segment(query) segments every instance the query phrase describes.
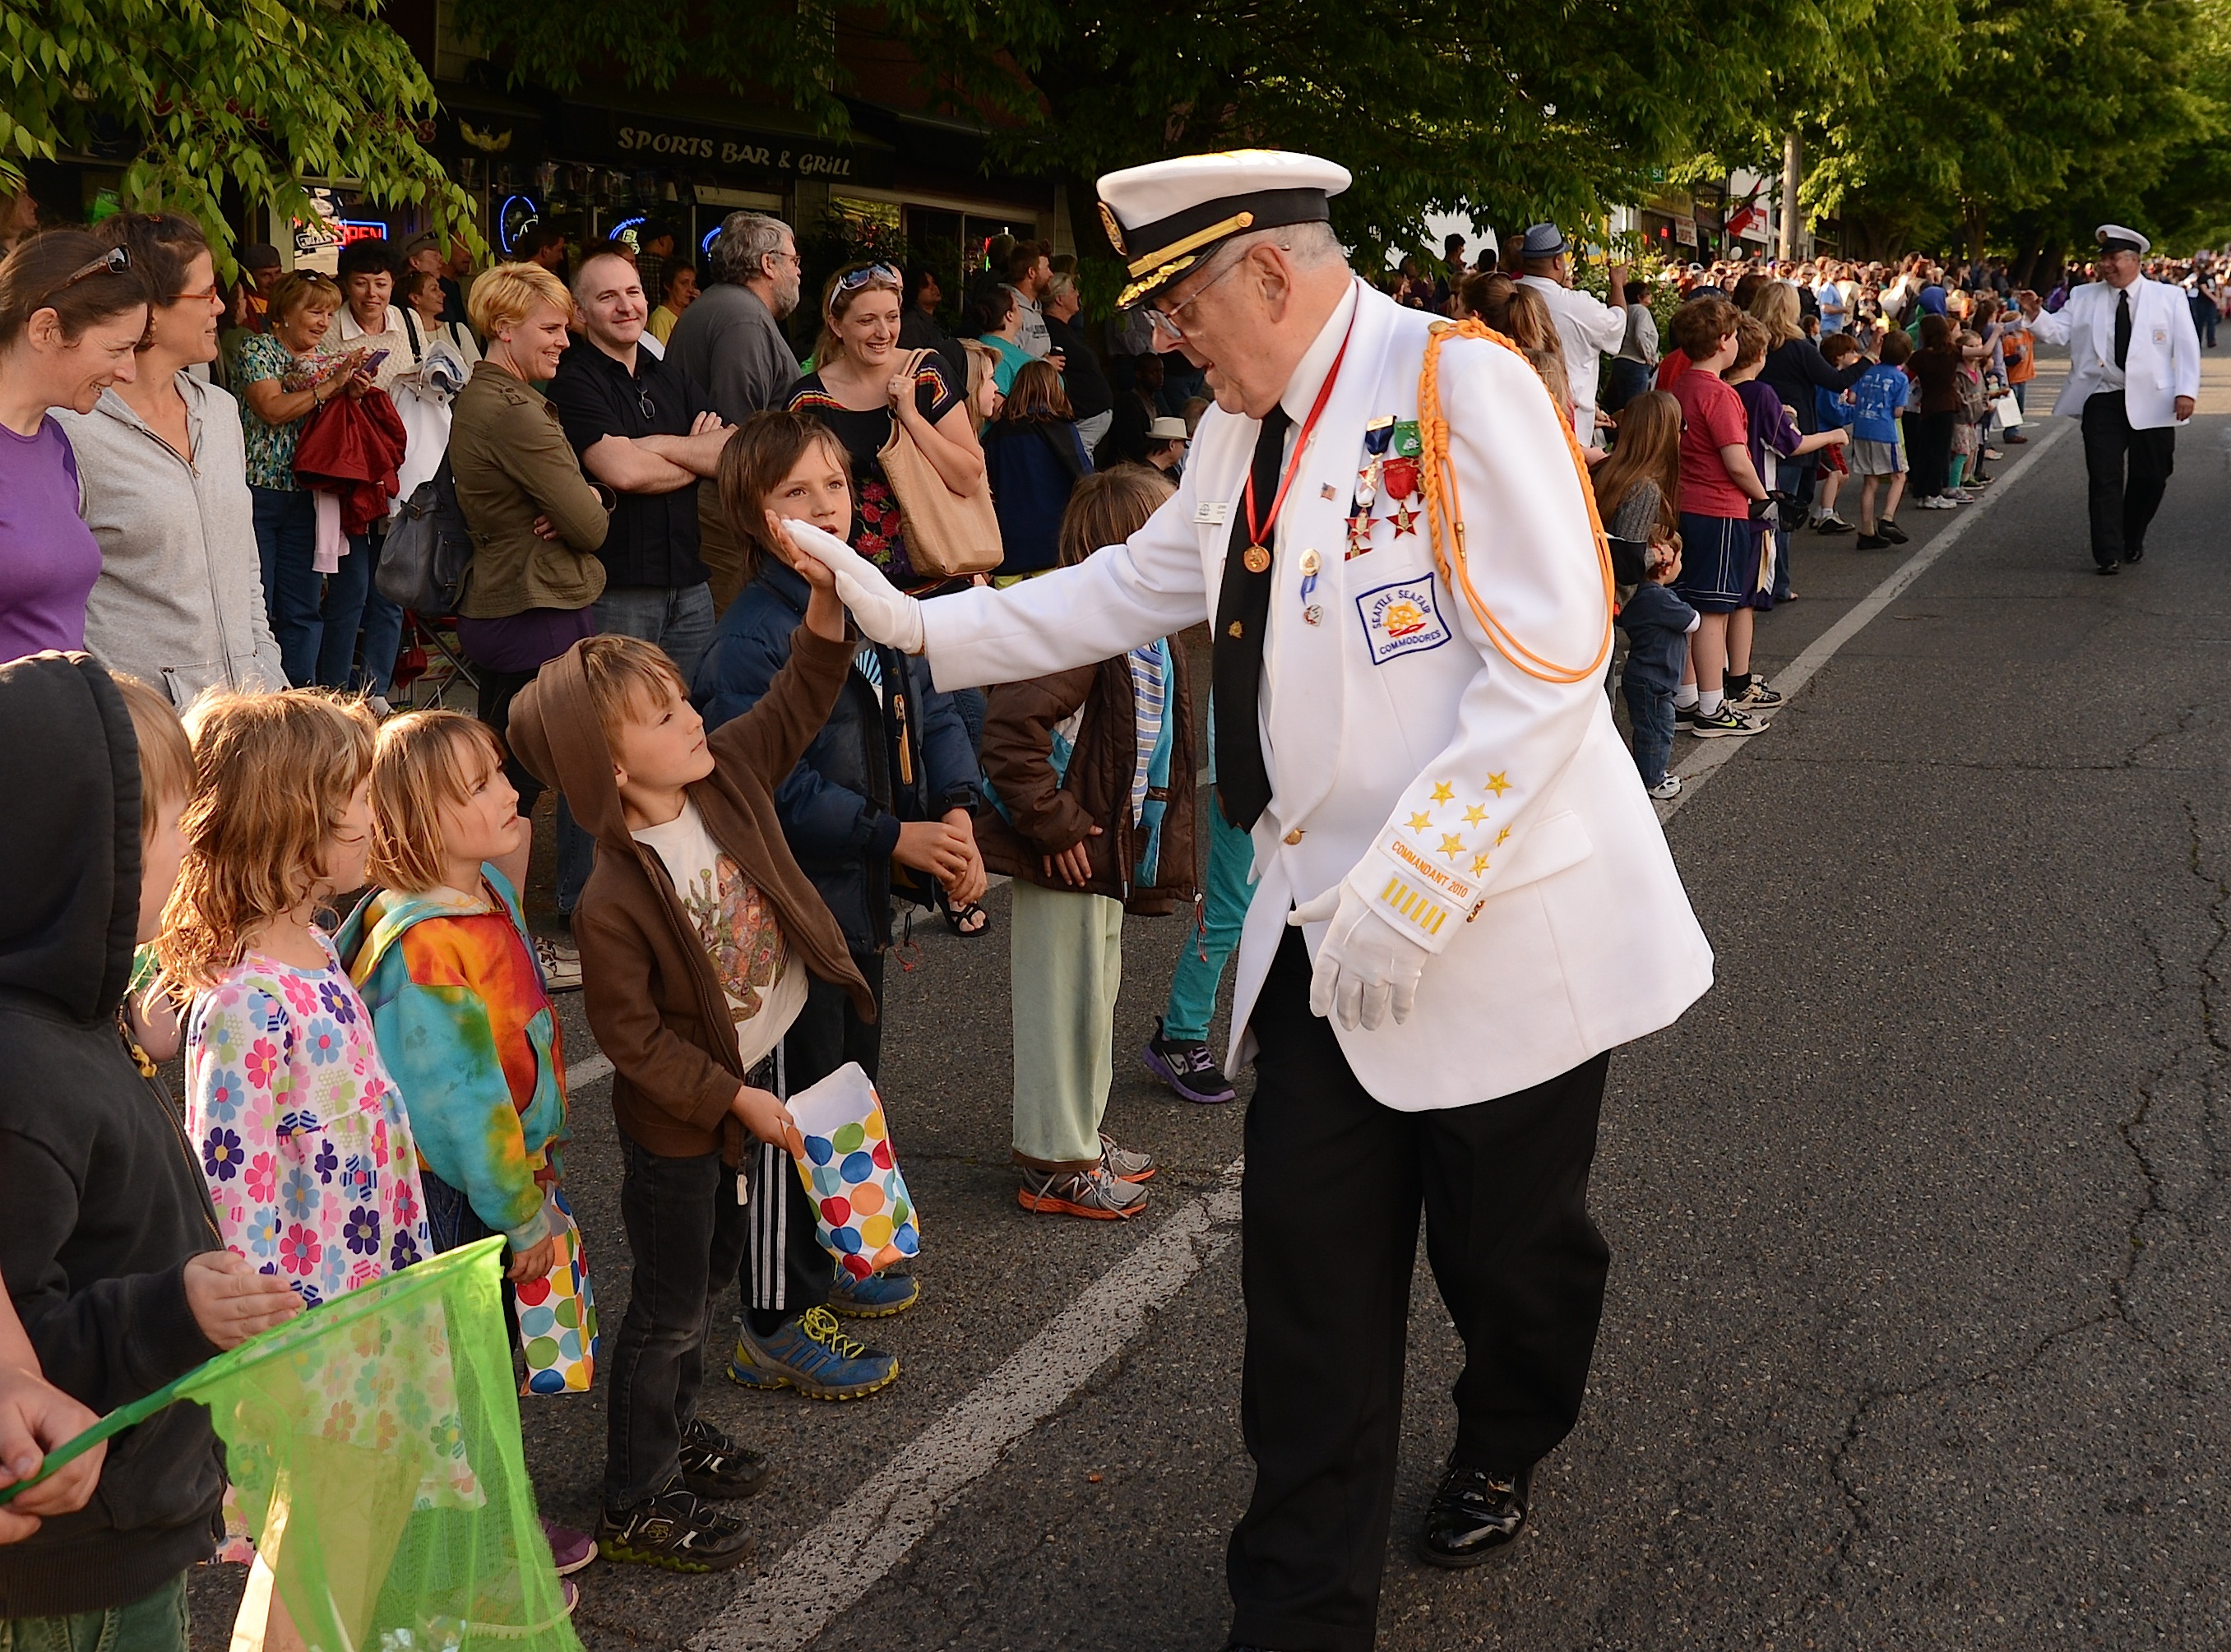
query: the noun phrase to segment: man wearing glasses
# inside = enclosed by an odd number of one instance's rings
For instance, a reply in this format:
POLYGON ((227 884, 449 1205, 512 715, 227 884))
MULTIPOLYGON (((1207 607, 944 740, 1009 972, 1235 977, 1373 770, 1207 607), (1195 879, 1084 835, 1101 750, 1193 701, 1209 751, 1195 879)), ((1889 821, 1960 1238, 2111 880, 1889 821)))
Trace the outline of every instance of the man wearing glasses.
MULTIPOLYGON (((784 394, 799 376, 800 362, 780 324, 795 312, 800 301, 802 268, 791 227, 774 216, 740 210, 726 216, 708 252, 713 280, 677 321, 667 342, 668 357, 728 424, 739 425, 753 413, 781 404, 784 394)), ((724 610, 743 584, 743 563, 709 481, 700 492, 702 538, 716 610, 724 610)))
POLYGON ((713 478, 730 430, 702 391, 671 363, 639 346, 650 311, 633 262, 617 253, 600 253, 585 259, 574 279, 577 339, 561 358, 548 394, 586 474, 619 496, 599 557, 606 567, 607 586, 593 607, 598 630, 640 637, 661 646, 689 681, 711 638, 715 618, 707 567, 701 557, 697 482, 713 478))
POLYGON ((1227 1553, 1234 1648, 1360 1652, 1372 1645, 1396 1468, 1410 1290, 1421 1210, 1439 1291, 1468 1348, 1448 1463, 1417 1542, 1429 1564, 1469 1567, 1507 1549, 1526 1520, 1534 1467, 1574 1426, 1584 1396, 1609 1260, 1585 1199, 1611 1049, 1668 1024, 1710 986, 1712 959, 1602 694, 1612 589, 1571 430, 1522 355, 1484 337, 1427 341, 1439 323, 1355 280, 1327 219, 1347 170, 1308 155, 1251 151, 1164 161, 1100 179, 1103 220, 1133 278, 1120 302, 1142 303, 1215 391, 1176 494, 1128 542, 1018 585, 911 602, 833 536, 790 524, 799 545, 828 564, 863 632, 928 657, 939 689, 1011 681, 1095 662, 1206 619, 1212 623, 1218 808, 1252 838, 1256 883, 1241 934, 1229 1073, 1251 1058, 1257 1080, 1245 1131, 1243 1426, 1258 1481, 1227 1553))

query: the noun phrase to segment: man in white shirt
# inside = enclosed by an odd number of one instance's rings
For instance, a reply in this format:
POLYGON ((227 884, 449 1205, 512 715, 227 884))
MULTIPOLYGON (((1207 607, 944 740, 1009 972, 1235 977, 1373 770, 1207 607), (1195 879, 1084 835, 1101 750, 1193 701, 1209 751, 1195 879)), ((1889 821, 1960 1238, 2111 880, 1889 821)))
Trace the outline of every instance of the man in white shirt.
POLYGON ((2074 288, 2059 313, 2046 312, 2034 291, 2020 292, 2021 325, 2039 339, 2070 347, 2070 371, 2053 413, 2081 419, 2088 476, 2092 549, 2098 574, 2112 575, 2144 557, 2144 537, 2163 497, 2174 462, 2175 426, 2189 419, 2195 410, 2200 376, 2199 342, 2184 293, 2168 283, 2142 279, 2141 261, 2150 242, 2137 230, 2110 223, 2097 229, 2098 280, 2074 288))
MULTIPOLYGON (((1575 432, 1583 446, 1596 446, 1595 420, 1601 357, 1617 354, 1622 346, 1627 319, 1625 307, 1607 305, 1572 285, 1568 243, 1555 224, 1541 223, 1525 230, 1521 250, 1525 271, 1519 283, 1540 292, 1549 306, 1556 328, 1572 399, 1571 416, 1575 432)), ((1624 265, 1614 262, 1609 268, 1609 292, 1623 296, 1626 274, 1624 265)))
POLYGON ((1018 313, 1016 343, 1035 359, 1045 359, 1052 349, 1051 339, 1042 311, 1042 299, 1052 276, 1046 242, 1023 240, 1016 244, 1009 263, 1007 289, 1015 295, 1018 313))

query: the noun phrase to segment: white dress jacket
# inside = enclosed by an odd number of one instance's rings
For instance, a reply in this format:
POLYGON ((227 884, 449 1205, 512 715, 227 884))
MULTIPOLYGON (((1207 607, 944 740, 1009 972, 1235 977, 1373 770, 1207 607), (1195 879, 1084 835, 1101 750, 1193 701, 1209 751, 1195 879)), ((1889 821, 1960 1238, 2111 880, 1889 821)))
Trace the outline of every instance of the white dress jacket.
MULTIPOLYGON (((1252 832, 1257 881, 1238 953, 1230 1072, 1253 1053, 1247 1023, 1292 911, 1343 881, 1429 952, 1414 1011, 1404 1024, 1335 1031, 1358 1079, 1384 1105, 1406 1112, 1459 1107, 1524 1089, 1672 1022, 1710 985, 1712 960, 1652 810, 1612 720, 1601 668, 1575 684, 1549 682, 1519 671, 1497 650, 1465 600, 1436 578, 1421 497, 1377 496, 1362 550, 1351 556, 1348 523, 1373 421, 1414 421, 1428 319, 1357 282, 1319 335, 1282 398, 1298 431, 1345 339, 1345 361, 1278 519, 1259 716, 1273 798, 1252 832)), ((1211 618, 1258 430, 1258 421, 1212 409, 1201 421, 1180 490, 1128 543, 1007 590, 980 589, 925 604, 926 652, 941 689, 1018 680, 1098 661, 1211 618)), ((1487 606, 1534 654, 1577 668, 1596 656, 1608 616, 1582 482, 1559 410, 1523 357, 1491 341, 1455 339, 1440 352, 1439 385, 1468 528, 1472 581, 1487 606)), ((1313 954, 1327 925, 1304 928, 1313 954)))
MULTIPOLYGON (((2176 424, 2173 403, 2178 396, 2198 397, 2201 350, 2188 299, 2182 289, 2143 277, 2131 284, 2132 332, 2124 373, 2127 417, 2132 429, 2159 428, 2176 424)), ((2075 287, 2059 313, 2042 312, 2033 320, 2016 317, 2035 337, 2071 350, 2071 371, 2053 409, 2055 416, 2080 417, 2085 402, 2103 387, 2111 369, 2118 290, 2103 281, 2075 287)))

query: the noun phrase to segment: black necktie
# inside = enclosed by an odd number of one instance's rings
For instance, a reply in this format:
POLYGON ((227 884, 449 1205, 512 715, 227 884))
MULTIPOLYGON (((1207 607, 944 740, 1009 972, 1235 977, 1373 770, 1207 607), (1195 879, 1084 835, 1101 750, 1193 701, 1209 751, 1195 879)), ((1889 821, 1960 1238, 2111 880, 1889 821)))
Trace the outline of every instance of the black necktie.
MULTIPOLYGON (((1258 567, 1250 568, 1247 552, 1255 546, 1245 498, 1235 503, 1213 636, 1212 675, 1215 694, 1215 752, 1219 791, 1225 819, 1243 829, 1250 829, 1270 800, 1271 790, 1259 732, 1258 702, 1264 641, 1272 587, 1271 564, 1267 554, 1257 557, 1258 567)), ((1269 514, 1277 494, 1284 437, 1292 422, 1282 406, 1275 406, 1262 422, 1251 467, 1251 495, 1258 520, 1269 514)))
POLYGON ((2130 302, 2130 289, 2125 287, 2121 289, 2114 329, 2114 362, 2118 370, 2125 369, 2132 331, 2132 320, 2130 302))

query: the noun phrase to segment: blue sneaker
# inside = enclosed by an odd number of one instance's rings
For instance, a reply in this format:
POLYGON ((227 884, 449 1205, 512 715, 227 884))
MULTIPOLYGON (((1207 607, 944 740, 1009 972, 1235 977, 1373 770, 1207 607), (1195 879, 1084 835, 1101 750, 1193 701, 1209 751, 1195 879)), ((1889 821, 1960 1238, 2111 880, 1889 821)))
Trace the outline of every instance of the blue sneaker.
POLYGON ((919 1281, 909 1274, 896 1272, 877 1273, 858 1281, 839 1268, 826 1306, 837 1314, 855 1318, 871 1319, 893 1316, 914 1306, 922 1293, 919 1281))
POLYGON ((900 1368, 896 1356, 868 1348, 844 1333, 827 1309, 815 1307, 762 1339, 745 1322, 727 1371, 729 1379, 745 1387, 768 1391, 791 1387, 809 1398, 849 1400, 875 1393, 895 1381, 900 1368))

